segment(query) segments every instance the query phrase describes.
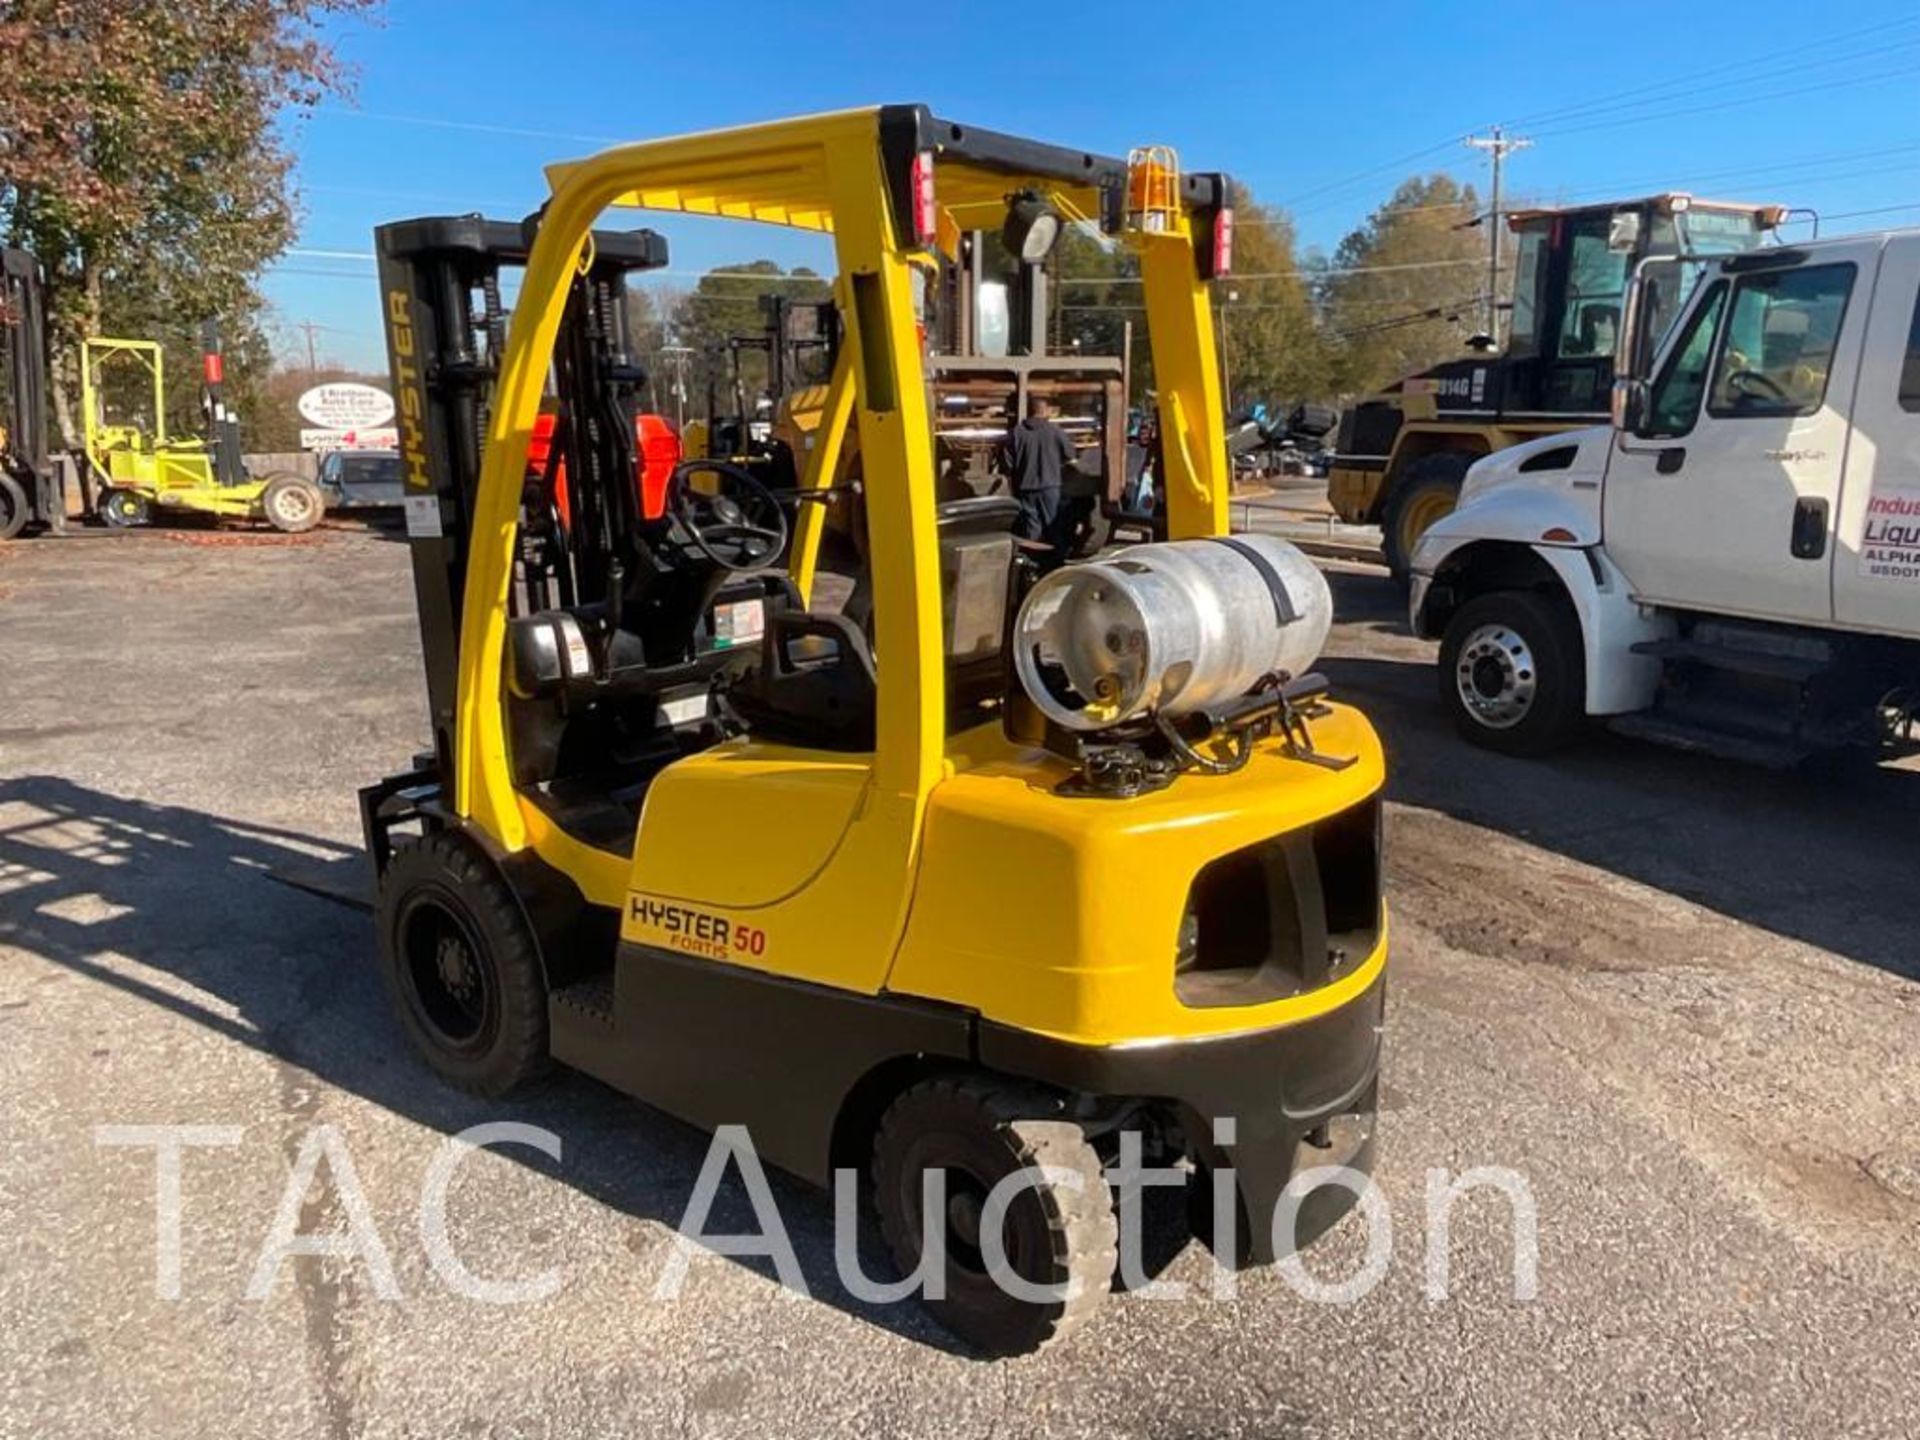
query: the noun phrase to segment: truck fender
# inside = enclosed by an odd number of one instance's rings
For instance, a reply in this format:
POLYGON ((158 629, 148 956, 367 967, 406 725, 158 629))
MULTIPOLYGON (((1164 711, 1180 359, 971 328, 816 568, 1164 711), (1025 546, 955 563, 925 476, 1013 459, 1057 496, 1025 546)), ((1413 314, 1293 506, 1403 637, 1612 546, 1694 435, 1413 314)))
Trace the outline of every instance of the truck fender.
POLYGON ((1434 639, 1445 629, 1445 616, 1479 591, 1529 583, 1559 590, 1569 602, 1580 626, 1586 674, 1585 712, 1592 715, 1622 714, 1643 709, 1652 704, 1662 670, 1657 658, 1635 654, 1632 647, 1642 641, 1669 638, 1676 632, 1672 618, 1635 602, 1626 579, 1599 545, 1555 545, 1486 537, 1483 512, 1475 535, 1434 534, 1449 523, 1443 521, 1421 541, 1414 578, 1409 617, 1415 634, 1434 639), (1447 608, 1432 603, 1440 593, 1449 596, 1447 608))
POLYGON ((1625 576, 1614 566, 1602 548, 1536 545, 1532 550, 1557 573, 1572 603, 1581 627, 1586 674, 1586 713, 1597 716, 1627 713, 1645 709, 1653 703, 1661 674, 1661 662, 1656 658, 1633 653, 1633 646, 1644 641, 1669 638, 1676 632, 1672 618, 1643 606, 1632 598, 1625 576))

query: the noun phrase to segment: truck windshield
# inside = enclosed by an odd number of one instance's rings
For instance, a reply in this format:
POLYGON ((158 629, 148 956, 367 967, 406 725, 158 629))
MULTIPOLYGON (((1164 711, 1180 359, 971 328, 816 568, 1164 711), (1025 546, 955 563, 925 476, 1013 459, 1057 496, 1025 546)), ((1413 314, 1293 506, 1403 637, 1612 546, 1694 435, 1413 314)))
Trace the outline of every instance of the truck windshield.
POLYGON ((1564 323, 1559 350, 1560 358, 1612 357, 1632 258, 1631 252, 1611 248, 1608 238, 1613 217, 1606 212, 1575 218, 1570 223, 1568 267, 1564 323))
MULTIPOLYGON (((1678 251, 1689 258, 1675 262, 1668 271, 1651 276, 1645 298, 1647 355, 1658 353, 1676 316, 1682 311, 1708 268, 1708 258, 1741 253, 1758 248, 1765 235, 1754 210, 1715 210, 1696 206, 1676 214, 1678 251)), ((1664 224, 1656 229, 1651 255, 1672 254, 1676 231, 1664 224)))

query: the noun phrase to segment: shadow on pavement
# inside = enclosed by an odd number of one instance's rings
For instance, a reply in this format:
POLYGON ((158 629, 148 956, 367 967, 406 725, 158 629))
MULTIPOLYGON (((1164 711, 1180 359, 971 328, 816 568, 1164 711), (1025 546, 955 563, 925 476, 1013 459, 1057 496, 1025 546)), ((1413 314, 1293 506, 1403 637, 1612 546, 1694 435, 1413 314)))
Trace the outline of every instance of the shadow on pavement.
MULTIPOLYGON (((1458 737, 1439 708, 1430 658, 1329 657, 1321 664, 1339 695, 1364 709, 1382 733, 1389 752, 1389 796, 1404 804, 1439 811, 1672 894, 1745 923, 1911 979, 1920 979, 1920 949, 1897 917, 1913 882, 1920 828, 1920 774, 1882 767, 1832 776, 1769 772, 1611 736, 1603 731, 1546 760, 1516 760, 1477 750, 1458 737)), ((1329 574, 1341 626, 1406 636, 1403 600, 1384 572, 1329 574)))
MULTIPOLYGON (((352 865, 362 852, 298 833, 102 793, 55 776, 0 780, 0 942, 127 993, 445 1134, 508 1117, 562 1136, 565 1159, 557 1165, 518 1146, 497 1151, 626 1215, 678 1227, 708 1149, 707 1135, 581 1076, 564 1073, 512 1103, 483 1102, 443 1086, 415 1057, 393 1019, 375 963, 373 930, 365 913, 283 884, 271 872, 352 865), (123 956, 154 976, 145 980, 109 956, 123 956)), ((831 1196, 769 1169, 772 1189, 811 1296, 894 1333, 949 1351, 958 1345, 913 1302, 877 1307, 853 1296, 840 1281, 834 1260, 831 1196)), ((1149 1205, 1145 1239, 1148 1274, 1158 1273, 1187 1242, 1178 1205, 1149 1205)), ((746 1190, 732 1168, 705 1227, 712 1233, 759 1233, 746 1190)), ((891 1265, 873 1234, 862 1235, 861 1265, 876 1280, 892 1279, 891 1265)), ((771 1261, 748 1255, 730 1260, 778 1283, 771 1261)))

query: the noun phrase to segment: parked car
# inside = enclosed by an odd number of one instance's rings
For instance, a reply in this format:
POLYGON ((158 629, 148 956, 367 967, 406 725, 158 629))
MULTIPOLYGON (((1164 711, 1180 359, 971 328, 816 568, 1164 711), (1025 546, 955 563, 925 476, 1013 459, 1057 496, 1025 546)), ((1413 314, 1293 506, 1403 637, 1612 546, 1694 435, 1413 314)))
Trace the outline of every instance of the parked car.
POLYGON ((321 461, 317 479, 329 511, 359 511, 400 510, 404 503, 404 481, 399 452, 390 450, 339 451, 329 452, 321 461))

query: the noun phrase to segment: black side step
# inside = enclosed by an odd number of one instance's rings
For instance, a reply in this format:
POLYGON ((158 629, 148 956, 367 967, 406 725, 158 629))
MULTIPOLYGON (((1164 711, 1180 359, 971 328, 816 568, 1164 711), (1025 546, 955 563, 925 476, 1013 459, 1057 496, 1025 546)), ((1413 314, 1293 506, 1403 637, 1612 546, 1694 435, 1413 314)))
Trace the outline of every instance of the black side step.
POLYGON ((1633 653, 1672 662, 1689 662, 1712 668, 1800 685, 1808 683, 1830 668, 1829 661, 1745 647, 1717 644, 1682 638, 1641 641, 1631 646, 1633 653))
POLYGON ((570 1021, 595 1023, 610 1028, 614 1023, 614 981, 611 973, 588 978, 554 991, 550 997, 550 1019, 557 1019, 563 1011, 570 1021))
POLYGON ((1653 714, 1631 714, 1610 718, 1606 726, 1615 733, 1689 752, 1707 754, 1762 768, 1785 771, 1799 766, 1815 752, 1813 747, 1790 739, 1743 734, 1686 722, 1653 714))
POLYGON ((550 1049, 555 1061, 604 1079, 617 1059, 620 1046, 615 1010, 614 976, 610 971, 555 990, 549 996, 550 1049))

